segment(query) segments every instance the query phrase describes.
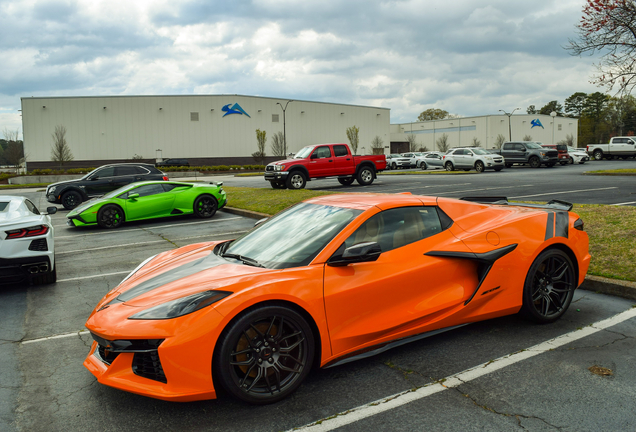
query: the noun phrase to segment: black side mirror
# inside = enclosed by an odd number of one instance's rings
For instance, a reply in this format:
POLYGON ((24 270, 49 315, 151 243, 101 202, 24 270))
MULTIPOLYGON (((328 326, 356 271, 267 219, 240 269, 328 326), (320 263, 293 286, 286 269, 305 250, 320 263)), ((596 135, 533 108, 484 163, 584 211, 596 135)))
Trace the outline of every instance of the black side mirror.
POLYGON ((52 215, 50 214, 55 214, 57 211, 58 210, 57 207, 51 206, 52 207, 47 207, 47 214, 52 215))
POLYGON ((354 245, 344 250, 343 255, 335 255, 330 258, 327 263, 330 266, 345 266, 349 264, 363 262, 369 262, 376 261, 379 257, 382 251, 380 245, 376 242, 362 242, 354 245))
POLYGON ((310 158, 310 159, 314 159, 318 158, 318 155, 315 153, 311 155, 310 158))
POLYGON ((94 177, 89 178, 89 180, 93 181, 98 179, 100 177, 96 176, 92 176, 94 177))

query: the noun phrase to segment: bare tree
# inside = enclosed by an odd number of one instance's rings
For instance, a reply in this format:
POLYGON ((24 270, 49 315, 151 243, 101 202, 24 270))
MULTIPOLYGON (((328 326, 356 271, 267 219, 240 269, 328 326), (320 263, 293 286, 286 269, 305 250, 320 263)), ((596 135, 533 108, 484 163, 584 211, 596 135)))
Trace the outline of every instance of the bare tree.
POLYGON ((62 125, 57 125, 55 128, 53 135, 52 133, 53 143, 51 153, 51 160, 58 163, 61 168, 64 164, 73 160, 74 158, 71 151, 69 146, 66 140, 66 128, 62 125))
POLYGON ((428 152, 429 150, 427 146, 425 145, 421 146, 420 146, 418 150, 420 152, 428 152))
POLYGON ((257 152, 252 153, 252 157, 253 157, 255 161, 261 165, 263 165, 265 160, 266 155, 265 148, 267 138, 266 137, 266 131, 261 131, 260 129, 256 129, 257 147, 258 148, 257 152))
POLYGON ((279 157, 285 157, 285 138, 283 132, 276 132, 272 137, 271 150, 273 155, 279 157))
POLYGON ((472 144, 475 147, 479 147, 481 146, 481 142, 477 137, 473 137, 472 144))
POLYGON ((131 159, 134 161, 142 161, 144 159, 142 155, 134 154, 131 159))
POLYGON ((413 134, 407 134, 407 139, 409 146, 409 151, 412 152, 416 151, 418 145, 416 141, 416 136, 413 134))
POLYGON ((350 143, 351 149, 353 153, 354 154, 358 153, 357 152, 359 141, 359 128, 354 125, 354 126, 350 127, 346 129, 346 133, 350 143))
POLYGON ((504 135, 500 134, 498 134, 494 144, 496 149, 501 149, 502 146, 505 141, 505 139, 504 135))
POLYGON ((372 141, 371 146, 373 154, 383 154, 384 152, 384 142, 377 134, 372 141))
POLYGON ((574 138, 572 134, 568 134, 565 139, 558 142, 556 143, 559 144, 564 144, 571 147, 574 147, 574 138))
POLYGON ((19 129, 14 130, 16 131, 10 130, 6 127, 3 130, 3 134, 7 142, 18 142, 19 133, 19 129))
POLYGON ((523 137, 523 141, 532 141, 532 139, 531 135, 526 135, 523 137))
POLYGON ((448 136, 445 132, 437 139, 436 143, 439 151, 444 153, 448 151, 450 146, 450 144, 448 140, 448 136))
POLYGON ((22 142, 9 141, 7 148, 4 153, 4 157, 8 164, 12 166, 19 166, 25 158, 23 144, 22 142))

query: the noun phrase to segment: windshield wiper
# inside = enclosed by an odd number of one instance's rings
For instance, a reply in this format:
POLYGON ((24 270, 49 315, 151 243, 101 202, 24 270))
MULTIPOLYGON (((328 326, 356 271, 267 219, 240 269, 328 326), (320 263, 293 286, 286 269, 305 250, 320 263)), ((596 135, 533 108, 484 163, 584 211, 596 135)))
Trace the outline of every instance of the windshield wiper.
POLYGON ((248 265, 258 267, 264 268, 266 267, 261 264, 257 261, 257 260, 237 254, 229 253, 225 253, 221 255, 221 256, 225 258, 237 259, 248 265))

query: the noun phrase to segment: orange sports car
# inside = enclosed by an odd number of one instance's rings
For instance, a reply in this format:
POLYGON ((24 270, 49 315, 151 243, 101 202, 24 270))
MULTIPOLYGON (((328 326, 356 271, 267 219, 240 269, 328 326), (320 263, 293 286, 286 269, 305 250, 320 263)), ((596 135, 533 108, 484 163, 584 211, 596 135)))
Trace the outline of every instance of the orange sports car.
POLYGON ((552 201, 544 205, 512 204, 502 197, 452 199, 402 194, 340 194, 309 199, 266 220, 235 241, 199 243, 168 251, 147 259, 99 302, 86 323, 95 340, 84 364, 97 378, 99 382, 123 390, 164 400, 187 401, 215 398, 219 387, 245 402, 260 404, 275 402, 289 395, 299 386, 313 366, 332 367, 464 324, 519 312, 540 324, 554 321, 565 313, 576 289, 583 281, 589 265, 588 236, 569 202, 552 201))

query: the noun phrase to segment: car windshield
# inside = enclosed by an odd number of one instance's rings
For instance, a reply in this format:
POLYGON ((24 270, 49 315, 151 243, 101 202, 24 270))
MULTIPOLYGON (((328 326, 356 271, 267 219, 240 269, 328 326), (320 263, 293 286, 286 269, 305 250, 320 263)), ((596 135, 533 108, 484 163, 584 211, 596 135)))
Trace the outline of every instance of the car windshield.
POLYGON ((295 156, 294 158, 297 159, 304 159, 308 157, 311 152, 315 147, 316 146, 309 146, 302 148, 295 156))
POLYGON ((532 149, 541 149, 543 148, 541 144, 534 142, 527 142, 526 145, 527 148, 532 149))
POLYGON ((116 197, 120 194, 129 190, 137 186, 133 184, 129 184, 114 190, 104 195, 104 198, 112 198, 116 197))
POLYGON ((583 149, 579 149, 569 146, 567 146, 568 152, 579 152, 584 151, 583 149))
POLYGON ((223 251, 222 255, 232 255, 244 257, 268 268, 280 269, 308 265, 329 242, 362 211, 353 209, 305 203, 301 203, 263 223, 234 241, 223 251))
POLYGON ((486 155, 490 154, 489 152, 483 149, 479 148, 474 148, 472 149, 473 153, 474 153, 478 155, 486 155))

